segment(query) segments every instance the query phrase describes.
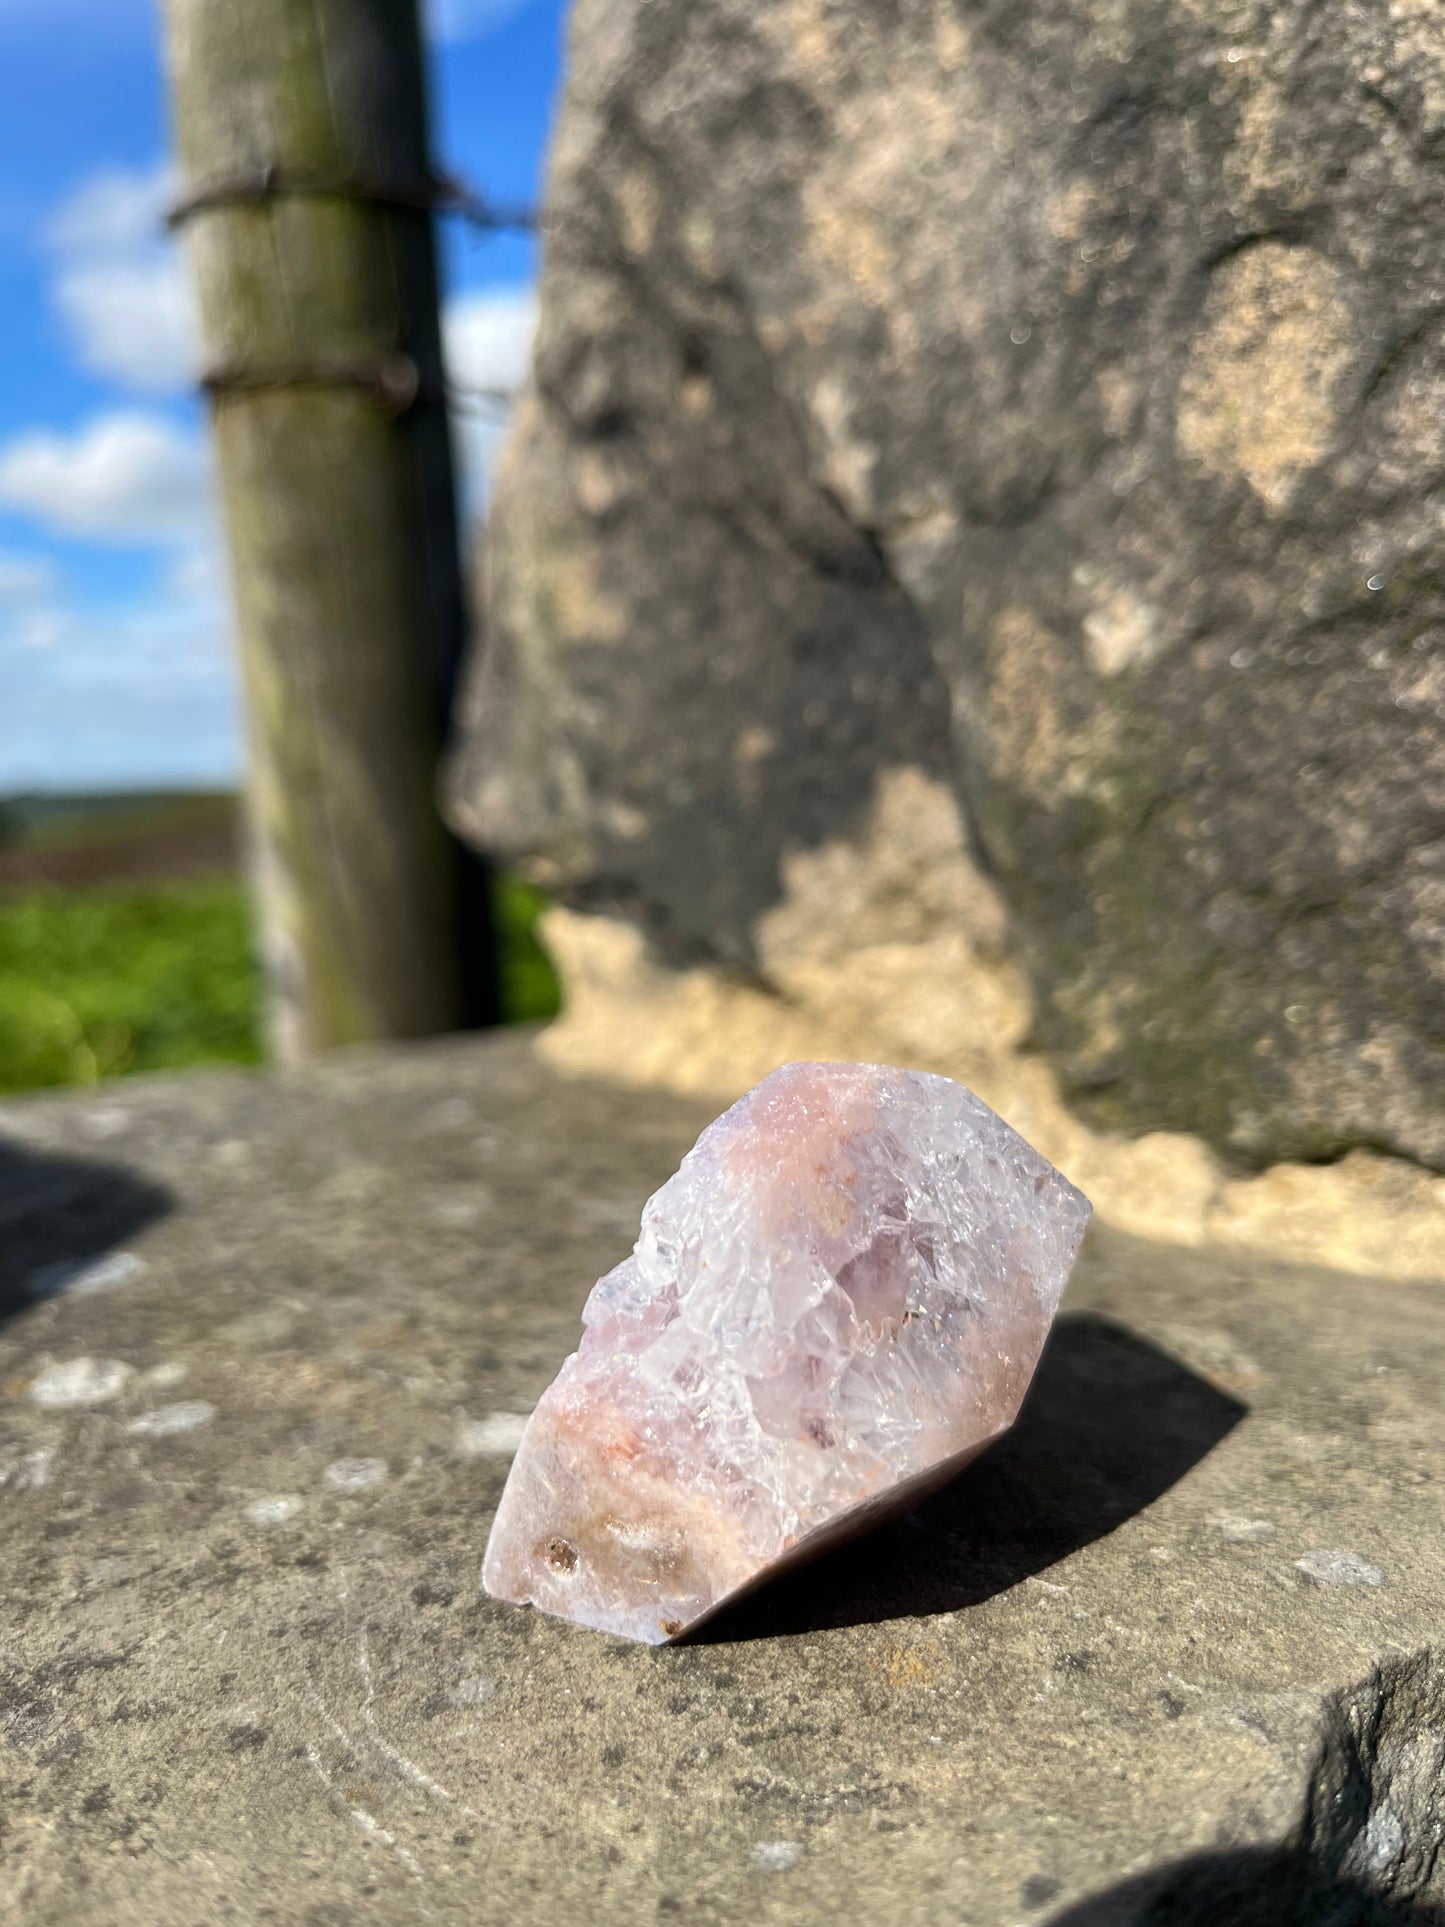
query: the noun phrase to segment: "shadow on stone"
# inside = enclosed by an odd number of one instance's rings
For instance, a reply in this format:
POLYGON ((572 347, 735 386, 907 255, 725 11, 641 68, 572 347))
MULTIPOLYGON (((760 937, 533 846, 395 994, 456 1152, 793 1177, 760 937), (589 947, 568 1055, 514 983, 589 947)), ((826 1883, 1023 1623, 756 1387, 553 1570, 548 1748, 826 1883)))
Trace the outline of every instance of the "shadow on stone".
POLYGON ((167 1190, 125 1168, 97 1160, 40 1153, 0 1139, 0 1324, 61 1288, 60 1267, 94 1260, 166 1213, 175 1202, 167 1190))
POLYGON ((1330 1877, 1303 1850, 1260 1848, 1202 1854, 1140 1876, 1076 1904, 1050 1918, 1046 1927, 1445 1927, 1445 1909, 1431 1903, 1390 1897, 1353 1879, 1330 1877))
POLYGON ((956 1481, 916 1512, 832 1553, 720 1616, 696 1636, 702 1643, 724 1643, 953 1610, 981 1603, 1107 1534, 1173 1486, 1239 1422, 1247 1408, 1120 1324, 1091 1314, 1064 1314, 1055 1326, 1016 1426, 956 1481))

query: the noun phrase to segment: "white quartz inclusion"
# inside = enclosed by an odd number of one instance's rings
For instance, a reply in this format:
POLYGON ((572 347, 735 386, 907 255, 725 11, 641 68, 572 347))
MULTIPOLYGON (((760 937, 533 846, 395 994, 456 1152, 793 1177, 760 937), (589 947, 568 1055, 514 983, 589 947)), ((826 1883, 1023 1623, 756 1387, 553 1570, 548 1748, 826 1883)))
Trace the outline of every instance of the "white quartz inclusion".
POLYGON ((1087 1200, 974 1094, 941 1076, 861 1064, 793 1064, 775 1072, 706 1130, 677 1173, 648 1201, 634 1252, 594 1287, 583 1311, 585 1334, 530 1419, 497 1512, 482 1575, 490 1594, 655 1644, 682 1634, 764 1578, 926 1495, 1013 1423, 1091 1215, 1087 1200))

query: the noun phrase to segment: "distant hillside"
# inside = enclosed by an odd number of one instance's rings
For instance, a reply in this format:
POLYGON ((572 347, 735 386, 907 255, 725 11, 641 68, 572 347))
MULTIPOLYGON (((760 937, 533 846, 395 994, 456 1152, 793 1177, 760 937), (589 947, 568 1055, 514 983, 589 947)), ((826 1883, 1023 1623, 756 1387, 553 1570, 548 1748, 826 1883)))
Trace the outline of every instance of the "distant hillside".
POLYGON ((46 883, 80 885, 152 881, 237 873, 240 861, 240 800, 231 793, 20 795, 0 800, 0 890, 46 883))
MULTIPOLYGON (((67 1084, 87 1085, 123 1073, 256 1060, 262 1055, 262 985, 252 945, 250 906, 241 872, 240 799, 233 794, 130 793, 117 795, 26 795, 0 799, 0 1092, 67 1084)), ((544 1021, 558 1010, 560 989, 535 927, 546 900, 522 880, 502 874, 492 880, 503 1010, 506 1021, 544 1021)))

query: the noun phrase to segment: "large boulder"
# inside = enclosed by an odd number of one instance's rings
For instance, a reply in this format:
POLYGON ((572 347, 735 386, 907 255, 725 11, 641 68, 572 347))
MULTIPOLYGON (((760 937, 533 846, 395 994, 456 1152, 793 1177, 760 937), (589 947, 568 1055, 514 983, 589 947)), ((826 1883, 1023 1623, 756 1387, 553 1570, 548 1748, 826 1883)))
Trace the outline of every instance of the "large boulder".
POLYGON ((1445 894, 1442 574, 1445 48, 1431 0, 1173 0, 847 0, 579 0, 552 174, 536 387, 514 439, 488 537, 486 620, 453 787, 456 816, 482 845, 530 866, 578 907, 640 928, 655 966, 707 966, 788 1000, 868 994, 849 949, 891 948, 877 1047, 967 1070, 948 1038, 999 1013, 955 955, 988 962, 1022 1044, 1046 1050, 1072 1100, 1109 1127, 1189 1130, 1245 1161, 1327 1158, 1363 1144, 1445 1166, 1445 894), (905 1052, 888 1025, 905 1005, 932 1048, 905 1052))

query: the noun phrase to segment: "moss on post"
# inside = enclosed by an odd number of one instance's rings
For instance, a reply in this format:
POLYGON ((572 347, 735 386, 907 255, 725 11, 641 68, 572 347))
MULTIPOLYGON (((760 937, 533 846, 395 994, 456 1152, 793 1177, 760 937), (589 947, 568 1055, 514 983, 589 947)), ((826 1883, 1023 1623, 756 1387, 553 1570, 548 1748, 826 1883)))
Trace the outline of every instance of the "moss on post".
POLYGON ((177 141, 187 193, 202 197, 186 219, 200 297, 247 704, 257 883, 277 1053, 292 1060, 334 1044, 447 1030, 478 1016, 490 991, 488 956, 465 955, 465 864, 436 811, 436 767, 463 626, 452 460, 444 400, 422 51, 414 0, 166 0, 177 141))

